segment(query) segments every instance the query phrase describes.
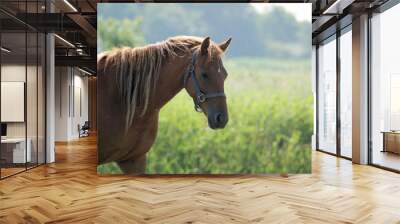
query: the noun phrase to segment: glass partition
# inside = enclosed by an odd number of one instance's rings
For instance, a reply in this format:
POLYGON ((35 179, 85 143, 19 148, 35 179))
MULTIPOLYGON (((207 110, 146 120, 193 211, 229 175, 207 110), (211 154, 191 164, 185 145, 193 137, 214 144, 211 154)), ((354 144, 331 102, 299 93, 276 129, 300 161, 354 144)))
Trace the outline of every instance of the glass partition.
POLYGON ((336 153, 336 36, 333 36, 323 43, 318 47, 318 113, 318 149, 324 151, 331 153, 336 153))
POLYGON ((26 32, 3 33, 1 35, 2 56, 1 59, 1 119, 2 126, 1 153, 1 159, 2 163, 1 170, 2 178, 22 171, 26 169, 26 162, 31 162, 31 151, 27 143, 26 106, 26 81, 27 69, 26 62, 27 58, 26 45, 26 32))
MULTIPOLYGON (((45 57, 46 59, 45 46, 46 42, 44 34, 34 28, 29 26, 7 14, 0 12, 0 45, 1 49, 0 66, 0 88, 1 92, 0 103, 1 138, 0 151, 0 178, 4 178, 11 175, 21 172, 45 162, 45 57)), ((27 1, 1 2, 0 6, 10 8, 16 9, 18 13, 42 13, 44 1, 31 1, 26 5, 27 1)))

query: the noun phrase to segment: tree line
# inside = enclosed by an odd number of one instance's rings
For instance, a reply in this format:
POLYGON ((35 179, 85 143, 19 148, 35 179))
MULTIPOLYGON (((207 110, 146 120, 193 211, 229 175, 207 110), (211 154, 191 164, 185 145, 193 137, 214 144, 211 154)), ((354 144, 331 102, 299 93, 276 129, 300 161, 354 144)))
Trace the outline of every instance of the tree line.
POLYGON ((309 58, 311 53, 311 23, 306 21, 302 22, 296 20, 294 16, 281 7, 274 7, 266 13, 257 13, 253 7, 247 4, 150 4, 100 4, 98 12, 99 16, 99 51, 106 50, 113 47, 128 46, 132 47, 160 41, 172 36, 181 35, 209 36, 216 42, 220 42, 229 37, 234 38, 228 53, 229 57, 258 57, 281 58, 309 58))

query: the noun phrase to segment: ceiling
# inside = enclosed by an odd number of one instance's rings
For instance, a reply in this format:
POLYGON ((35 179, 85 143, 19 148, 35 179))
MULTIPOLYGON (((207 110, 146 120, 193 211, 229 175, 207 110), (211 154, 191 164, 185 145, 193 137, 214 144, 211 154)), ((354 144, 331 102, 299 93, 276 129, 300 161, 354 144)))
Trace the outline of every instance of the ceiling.
MULTIPOLYGON (((45 0, 24 1, 12 0, 1 0, 0 5, 0 22, 4 40, 2 45, 13 50, 8 54, 8 58, 21 58, 22 55, 26 55, 25 48, 25 31, 38 33, 49 32, 57 34, 55 38, 55 43, 56 65, 67 66, 77 66, 88 71, 95 75, 96 67, 96 37, 97 19, 96 4, 100 1, 94 0, 47 0, 47 6, 45 0)), ((36 48, 29 44, 27 50, 29 59, 31 51, 33 54, 36 48)))
POLYGON ((335 33, 337 29, 341 29, 347 25, 351 24, 353 17, 371 11, 371 12, 390 0, 308 0, 304 2, 312 3, 312 35, 314 44, 318 43, 323 40, 335 33))
POLYGON ((1 38, 2 47, 10 51, 7 52, 2 51, 2 63, 21 64, 25 64, 26 61, 29 64, 35 64, 41 60, 44 56, 45 43, 44 42, 44 35, 36 33, 28 33, 26 34, 21 32, 19 33, 2 33, 1 38))

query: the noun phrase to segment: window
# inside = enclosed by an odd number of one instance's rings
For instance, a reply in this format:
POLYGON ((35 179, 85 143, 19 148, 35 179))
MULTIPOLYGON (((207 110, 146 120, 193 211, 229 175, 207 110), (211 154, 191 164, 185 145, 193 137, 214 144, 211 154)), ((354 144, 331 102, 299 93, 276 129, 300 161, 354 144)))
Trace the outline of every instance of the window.
POLYGON ((340 123, 340 150, 341 156, 352 158, 352 37, 351 26, 342 31, 340 38, 340 123))
POLYGON ((317 112, 316 108, 317 102, 317 89, 316 91, 317 83, 317 70, 316 72, 317 66, 317 61, 316 63, 317 53, 316 47, 314 44, 312 47, 312 57, 311 62, 312 60, 311 66, 312 70, 311 74, 313 97, 314 104, 313 122, 313 133, 311 141, 312 149, 312 150, 316 150, 316 141, 317 123, 317 112))
POLYGON ((324 151, 332 153, 336 153, 336 43, 335 36, 333 36, 324 43, 319 46, 318 51, 318 102, 318 149, 324 151))
POLYGON ((373 164, 397 170, 400 170, 400 83, 400 66, 398 54, 400 51, 400 34, 397 29, 400 18, 400 5, 397 5, 380 14, 374 15, 371 20, 372 38, 372 54, 371 93, 371 130, 372 149, 371 158, 373 164))

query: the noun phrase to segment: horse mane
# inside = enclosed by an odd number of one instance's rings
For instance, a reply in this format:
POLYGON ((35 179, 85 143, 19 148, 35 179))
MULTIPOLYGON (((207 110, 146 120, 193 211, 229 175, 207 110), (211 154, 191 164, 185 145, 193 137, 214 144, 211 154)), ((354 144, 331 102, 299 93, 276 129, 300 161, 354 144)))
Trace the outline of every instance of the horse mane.
MULTIPOLYGON (((151 93, 155 89, 160 73, 162 67, 169 58, 177 56, 183 57, 188 52, 195 52, 199 47, 204 38, 188 36, 177 36, 158 43, 152 44, 142 47, 128 48, 130 47, 117 48, 110 51, 104 52, 99 55, 97 60, 98 72, 105 74, 115 74, 116 85, 120 92, 123 104, 126 110, 126 131, 132 125, 135 115, 139 112, 137 107, 141 108, 140 117, 146 113, 151 93)), ((214 46, 211 51, 221 53, 219 48, 214 46)))

